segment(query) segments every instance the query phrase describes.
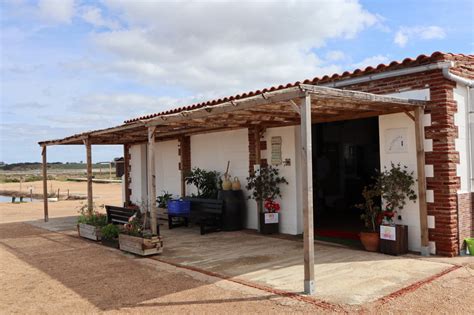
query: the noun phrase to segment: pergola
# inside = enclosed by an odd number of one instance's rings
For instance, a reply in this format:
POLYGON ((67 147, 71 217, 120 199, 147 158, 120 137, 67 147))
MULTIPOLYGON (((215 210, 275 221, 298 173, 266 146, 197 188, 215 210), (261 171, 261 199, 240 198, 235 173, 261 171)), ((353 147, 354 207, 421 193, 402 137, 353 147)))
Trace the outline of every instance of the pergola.
MULTIPOLYGON (((198 134, 245 128, 253 129, 256 133, 256 149, 257 161, 260 161, 260 134, 267 128, 297 125, 301 125, 301 148, 302 182, 303 192, 302 197, 304 228, 304 248, 305 292, 311 295, 314 291, 314 255, 312 150, 311 129, 312 123, 326 122, 355 119, 398 113, 405 113, 414 121, 416 133, 417 165, 419 196, 422 254, 428 254, 428 237, 424 146, 424 134, 422 121, 423 111, 426 101, 421 101, 397 98, 349 90, 344 90, 305 84, 299 84, 294 86, 258 93, 246 97, 227 99, 219 103, 181 111, 123 124, 115 127, 82 133, 61 139, 38 142, 42 146, 44 191, 44 220, 48 220, 47 181, 47 170, 46 147, 54 145, 85 145, 87 153, 87 166, 88 208, 92 210, 92 174, 91 145, 122 144, 126 153, 131 144, 148 143, 148 163, 147 167, 148 187, 148 197, 151 213, 151 225, 155 230, 157 225, 156 211, 155 166, 152 145, 155 141, 163 141, 198 134)), ((128 185, 128 154, 125 154, 125 185, 128 185)), ((127 200, 128 189, 125 189, 127 200)))

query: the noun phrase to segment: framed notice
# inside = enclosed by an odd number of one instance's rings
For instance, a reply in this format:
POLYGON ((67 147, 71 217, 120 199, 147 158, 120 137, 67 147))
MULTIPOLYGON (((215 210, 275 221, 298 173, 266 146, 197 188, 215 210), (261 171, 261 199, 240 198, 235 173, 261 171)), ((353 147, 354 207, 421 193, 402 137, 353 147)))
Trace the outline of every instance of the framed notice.
POLYGON ((280 136, 276 136, 271 138, 271 164, 274 165, 280 165, 282 162, 282 152, 281 148, 282 144, 282 137, 280 136))
POLYGON ((381 225, 380 228, 380 238, 384 240, 396 241, 396 228, 395 226, 391 226, 381 225))
POLYGON ((265 219, 265 224, 269 224, 278 223, 278 213, 265 213, 264 217, 265 219))

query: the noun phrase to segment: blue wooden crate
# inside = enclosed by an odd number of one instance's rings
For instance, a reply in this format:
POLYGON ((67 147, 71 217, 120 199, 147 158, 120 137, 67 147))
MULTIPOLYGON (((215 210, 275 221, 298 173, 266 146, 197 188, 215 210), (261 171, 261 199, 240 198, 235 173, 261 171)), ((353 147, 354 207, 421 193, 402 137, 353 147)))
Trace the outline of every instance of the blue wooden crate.
POLYGON ((182 200, 171 200, 167 202, 168 212, 169 215, 173 215, 188 216, 190 213, 191 202, 190 201, 182 200))

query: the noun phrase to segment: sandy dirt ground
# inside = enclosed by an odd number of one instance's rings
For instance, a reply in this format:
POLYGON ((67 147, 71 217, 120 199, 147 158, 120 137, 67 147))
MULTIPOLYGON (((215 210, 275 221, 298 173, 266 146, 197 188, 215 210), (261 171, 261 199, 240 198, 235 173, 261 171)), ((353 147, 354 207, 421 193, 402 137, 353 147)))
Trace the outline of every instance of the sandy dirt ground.
MULTIPOLYGON (((43 219, 43 202, 34 202, 32 203, 0 203, 0 223, 13 222, 43 219)), ((100 206, 104 204, 121 206, 121 184, 117 183, 107 184, 93 183, 93 199, 98 211, 106 212, 100 206)), ((49 218, 77 215, 80 207, 88 202, 85 200, 66 200, 57 202, 49 202, 49 218)), ((48 191, 56 191, 59 187, 61 195, 66 194, 67 190, 72 194, 86 196, 87 186, 87 182, 48 181, 48 191)), ((30 182, 21 184, 23 191, 29 191, 30 186, 34 193, 42 193, 42 182, 30 182)), ((0 190, 20 190, 20 184, 18 183, 1 183, 0 190)))
MULTIPOLYGON (((17 205, 0 204, 0 287, 3 291, 0 295, 1 314, 19 313, 23 314, 96 313, 265 313, 329 313, 340 312, 359 313, 472 314, 472 302, 474 298, 474 262, 472 258, 456 258, 446 260, 459 268, 422 285, 410 288, 395 296, 360 306, 332 305, 302 301, 296 297, 286 297, 267 291, 217 278, 194 271, 172 266, 152 259, 142 259, 63 233, 49 231, 21 221, 42 219, 42 205, 33 203, 17 205)), ((95 184, 94 188, 98 202, 118 204, 120 200, 120 185, 106 184, 95 184)), ((62 217, 76 215, 80 201, 63 201, 51 204, 50 217, 62 217)), ((67 185, 83 193, 85 189, 85 183, 57 183, 67 185)))

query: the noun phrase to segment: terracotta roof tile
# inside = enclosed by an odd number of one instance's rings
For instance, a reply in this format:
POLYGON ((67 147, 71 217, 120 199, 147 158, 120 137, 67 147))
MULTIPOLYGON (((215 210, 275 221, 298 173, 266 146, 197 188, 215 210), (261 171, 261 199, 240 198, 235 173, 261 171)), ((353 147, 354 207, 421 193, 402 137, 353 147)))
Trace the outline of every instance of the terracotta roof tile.
MULTIPOLYGON (((470 63, 474 63, 474 55, 457 54, 449 53, 445 53, 437 51, 433 53, 429 56, 422 54, 415 58, 406 58, 402 61, 393 61, 388 64, 380 64, 375 67, 369 66, 364 69, 356 69, 351 72, 350 71, 346 71, 341 74, 324 75, 322 78, 316 77, 302 81, 305 84, 311 83, 314 84, 321 84, 333 81, 346 79, 391 70, 422 65, 440 61, 451 61, 469 59, 470 63)), ((299 81, 292 83, 288 83, 285 85, 273 86, 271 87, 236 95, 181 107, 161 112, 126 120, 124 123, 129 123, 141 120, 148 119, 163 115, 170 114, 211 105, 215 105, 229 101, 243 98, 267 92, 296 86, 302 83, 299 81)))

